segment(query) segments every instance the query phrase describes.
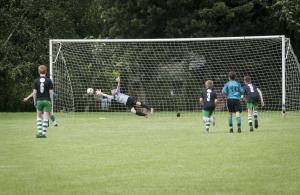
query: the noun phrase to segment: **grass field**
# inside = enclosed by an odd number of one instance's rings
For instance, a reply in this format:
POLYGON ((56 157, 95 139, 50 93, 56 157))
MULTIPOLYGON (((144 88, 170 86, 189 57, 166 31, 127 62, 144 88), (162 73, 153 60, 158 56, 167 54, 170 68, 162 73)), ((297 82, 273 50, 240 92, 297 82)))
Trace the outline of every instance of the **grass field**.
POLYGON ((296 115, 283 119, 279 113, 268 113, 261 118, 260 127, 257 131, 250 133, 246 123, 246 115, 242 118, 243 126, 242 133, 229 134, 226 122, 226 115, 222 112, 216 116, 217 123, 208 135, 203 133, 200 118, 197 114, 183 115, 179 118, 167 114, 154 116, 147 120, 135 116, 128 113, 108 113, 78 114, 74 119, 58 115, 59 127, 50 127, 46 139, 35 139, 35 113, 0 113, 0 194, 13 195, 70 194, 74 195, 109 194, 251 194, 300 194, 300 117, 296 115))

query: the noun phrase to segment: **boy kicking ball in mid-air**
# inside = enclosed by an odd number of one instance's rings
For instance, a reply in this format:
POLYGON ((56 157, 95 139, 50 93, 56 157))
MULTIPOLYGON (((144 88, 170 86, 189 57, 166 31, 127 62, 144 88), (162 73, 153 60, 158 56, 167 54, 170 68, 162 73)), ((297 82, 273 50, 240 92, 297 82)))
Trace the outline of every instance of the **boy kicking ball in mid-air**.
POLYGON ((236 115, 237 125, 238 131, 236 132, 241 133, 241 119, 240 115, 241 111, 240 101, 241 97, 244 93, 244 89, 242 88, 241 84, 236 81, 235 80, 236 74, 233 72, 229 72, 229 80, 224 86, 222 90, 222 94, 226 96, 227 101, 228 117, 228 122, 230 130, 230 133, 233 133, 233 126, 232 115, 235 111, 236 115))
POLYGON ((113 99, 119 103, 126 105, 126 107, 130 108, 131 112, 139 116, 143 116, 146 118, 148 118, 148 114, 146 114, 142 112, 136 110, 136 107, 140 107, 145 108, 149 111, 150 111, 150 114, 153 114, 154 110, 153 108, 139 101, 137 101, 135 97, 129 96, 125 94, 120 92, 120 77, 118 77, 117 79, 116 77, 117 87, 111 90, 111 95, 108 95, 104 93, 100 90, 97 90, 96 93, 97 96, 101 96, 106 97, 109 101, 113 100, 113 99))
POLYGON ((217 102, 217 95, 213 90, 213 81, 209 80, 208 79, 205 83, 205 85, 206 89, 202 91, 200 99, 200 102, 203 107, 202 112, 202 116, 205 127, 205 132, 209 132, 210 125, 215 123, 213 115, 217 102))
POLYGON ((259 88, 256 87, 256 86, 251 83, 251 77, 249 76, 245 76, 244 78, 244 82, 245 86, 244 86, 246 102, 247 103, 248 115, 248 122, 250 127, 250 131, 253 131, 252 117, 254 117, 254 127, 257 128, 258 128, 258 113, 257 109, 258 107, 258 103, 260 100, 262 108, 264 105, 264 103, 262 93, 259 88))

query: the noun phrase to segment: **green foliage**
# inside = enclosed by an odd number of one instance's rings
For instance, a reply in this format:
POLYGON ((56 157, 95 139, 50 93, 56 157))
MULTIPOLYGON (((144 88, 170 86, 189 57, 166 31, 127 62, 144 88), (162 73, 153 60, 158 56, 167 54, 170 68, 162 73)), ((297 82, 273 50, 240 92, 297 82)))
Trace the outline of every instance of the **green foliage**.
POLYGON ((285 34, 289 37, 291 37, 293 44, 295 50, 299 58, 300 50, 300 0, 276 0, 274 4, 269 7, 271 8, 269 8, 272 13, 272 19, 279 22, 277 22, 277 23, 279 27, 278 31, 280 31, 285 34))
POLYGON ((69 6, 68 3, 61 3, 61 1, 54 1, 49 0, 45 1, 2 1, 0 5, 5 5, 0 9, 1 17, 1 29, 8 29, 0 32, 0 46, 1 50, 0 69, 1 84, 0 88, 1 92, 0 99, 7 104, 1 104, 0 110, 5 111, 19 111, 25 106, 22 102, 23 97, 31 93, 31 83, 34 77, 36 77, 36 71, 38 64, 47 64, 48 60, 48 42, 49 38, 59 37, 63 38, 74 37, 78 37, 70 17, 66 12, 65 7, 69 6))
MULTIPOLYGON (((296 54, 300 55, 300 4, 299 0, 208 0, 199 1, 195 0, 168 0, 164 1, 158 0, 131 0, 127 1, 115 0, 81 0, 73 1, 67 0, 63 1, 57 0, 0 0, 1 7, 0 12, 0 62, 0 101, 7 103, 0 105, 0 111, 8 111, 27 110, 33 107, 28 104, 24 105, 21 101, 22 97, 31 92, 30 86, 33 78, 37 76, 36 69, 38 64, 48 64, 48 42, 50 38, 83 38, 87 37, 106 38, 155 38, 232 36, 284 34, 291 38, 296 54)), ((127 70, 123 63, 117 67, 118 71, 127 70)))

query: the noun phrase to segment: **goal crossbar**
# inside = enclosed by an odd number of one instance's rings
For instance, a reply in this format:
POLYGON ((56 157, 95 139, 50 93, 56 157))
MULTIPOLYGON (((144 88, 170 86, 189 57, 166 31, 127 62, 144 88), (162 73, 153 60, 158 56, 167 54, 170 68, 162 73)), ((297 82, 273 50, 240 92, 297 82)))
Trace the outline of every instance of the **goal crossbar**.
POLYGON ((50 39, 51 42, 163 42, 167 41, 169 42, 188 41, 201 41, 220 40, 241 40, 246 39, 244 40, 251 39, 272 39, 285 38, 285 36, 283 35, 272 35, 270 36, 249 36, 229 37, 221 37, 201 38, 169 38, 149 39, 50 39))

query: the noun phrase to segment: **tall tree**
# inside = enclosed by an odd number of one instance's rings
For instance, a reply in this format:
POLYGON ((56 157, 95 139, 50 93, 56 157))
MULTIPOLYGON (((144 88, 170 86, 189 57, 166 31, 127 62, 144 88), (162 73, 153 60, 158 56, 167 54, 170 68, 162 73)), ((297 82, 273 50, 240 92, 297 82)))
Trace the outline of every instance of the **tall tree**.
POLYGON ((29 0, 25 1, 19 0, 12 1, 6 0, 2 0, 1 5, 3 5, 0 10, 1 16, 1 21, 0 25, 1 29, 7 29, 0 32, 0 79, 1 83, 0 88, 1 93, 0 98, 0 102, 6 102, 6 104, 0 104, 0 110, 18 110, 25 106, 21 101, 22 97, 28 94, 31 90, 30 83, 35 75, 37 64, 47 64, 48 60, 48 46, 49 38, 56 37, 67 38, 76 36, 74 26, 67 13, 65 8, 66 4, 56 1, 47 0, 43 1, 37 1, 29 0))

